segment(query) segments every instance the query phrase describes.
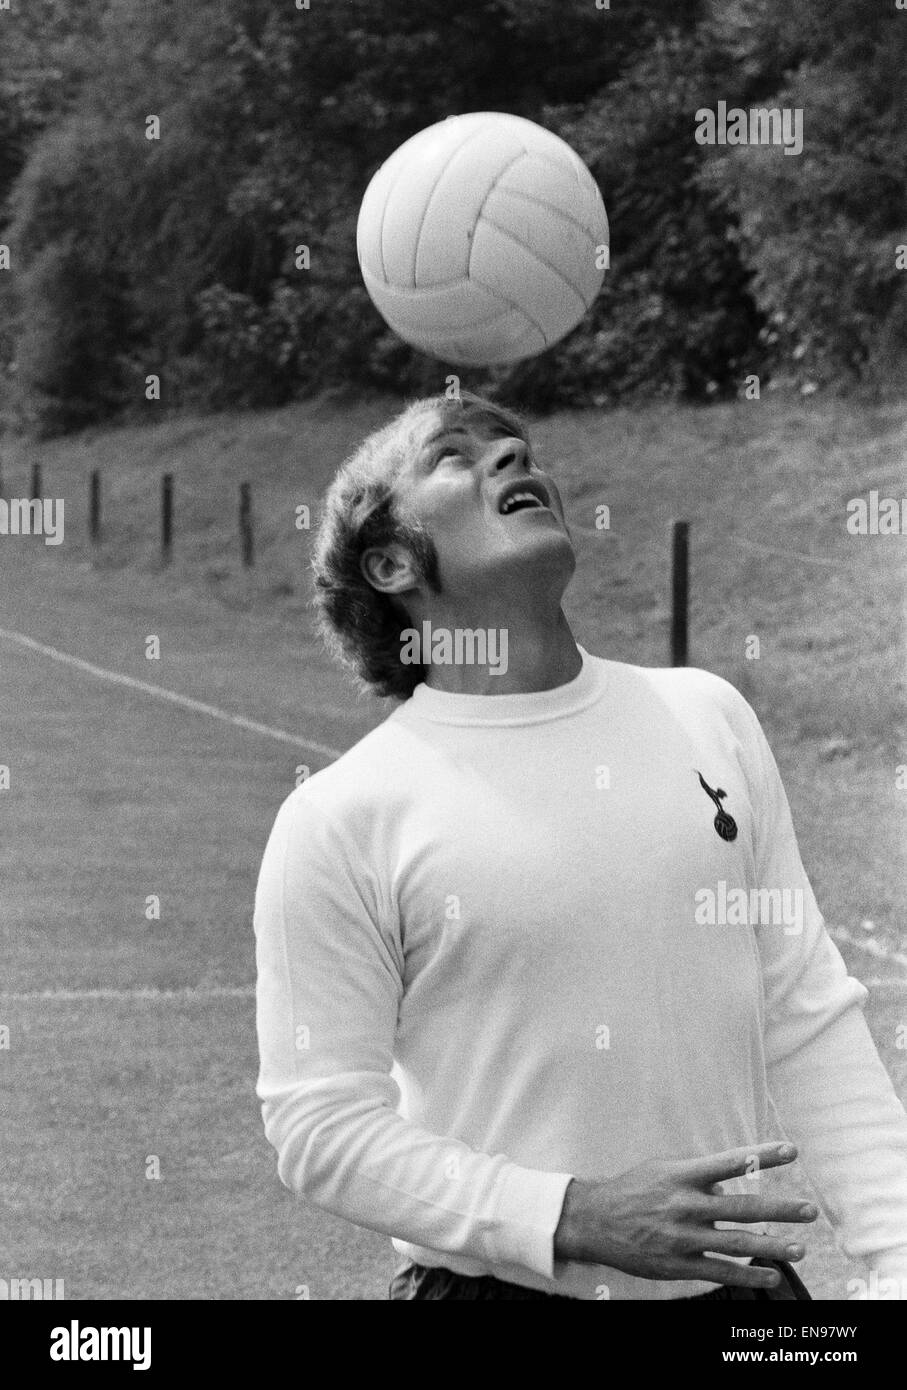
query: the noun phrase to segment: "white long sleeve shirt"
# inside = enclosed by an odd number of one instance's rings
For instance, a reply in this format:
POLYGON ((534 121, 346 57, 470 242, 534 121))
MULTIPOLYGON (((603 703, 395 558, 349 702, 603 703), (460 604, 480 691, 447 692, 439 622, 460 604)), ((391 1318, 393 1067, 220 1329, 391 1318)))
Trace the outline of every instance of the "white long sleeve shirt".
MULTIPOLYGON (((554 1260, 553 1239, 569 1179, 611 1176, 651 1158, 687 1158, 789 1136, 847 1253, 887 1278, 907 1279, 907 1120, 861 1015, 867 990, 851 977, 828 934, 803 867, 779 770, 753 710, 729 682, 698 668, 648 669, 595 657, 581 648, 579 676, 552 691, 490 696, 453 695, 422 685, 376 729, 287 797, 277 816, 262 864, 255 904, 259 1096, 282 1182, 320 1207, 391 1236, 397 1250, 419 1262, 586 1298, 670 1299, 707 1291, 709 1282, 645 1280, 604 1266, 554 1260)), ((753 1194, 752 1179, 741 1177, 724 1190, 753 1194)))

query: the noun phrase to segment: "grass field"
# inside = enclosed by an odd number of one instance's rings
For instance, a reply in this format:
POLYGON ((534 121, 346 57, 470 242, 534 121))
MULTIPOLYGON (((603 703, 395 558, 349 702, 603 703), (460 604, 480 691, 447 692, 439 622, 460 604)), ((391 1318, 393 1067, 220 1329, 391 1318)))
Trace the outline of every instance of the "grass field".
MULTIPOLYGON (((351 407, 323 401, 272 412, 178 420, 37 446, 7 441, 1 454, 4 496, 26 496, 29 464, 41 461, 44 495, 66 498, 66 543, 50 548, 37 539, 0 536, 0 762, 11 767, 11 789, 0 794, 1 1023, 10 1026, 10 1051, 0 1051, 2 1113, 9 1117, 0 1184, 0 1277, 64 1277, 71 1298, 294 1298, 383 1298, 391 1261, 385 1240, 303 1207, 280 1187, 256 1103, 251 904, 258 864, 274 813, 303 763, 315 769, 378 722, 390 708, 358 697, 324 658, 310 630, 307 531, 294 529, 295 508, 317 502, 338 461, 394 405, 380 400, 351 407), (238 726, 80 668, 14 639, 16 633, 108 672, 158 686, 288 734, 294 742, 238 726), (157 553, 158 479, 165 469, 175 474, 176 535, 173 565, 162 570, 157 553), (236 494, 241 480, 252 482, 258 563, 242 571, 236 534, 236 494), (104 542, 93 551, 86 538, 87 476, 95 466, 103 472, 104 542), (161 660, 145 659, 147 636, 160 637, 161 660), (148 896, 160 898, 160 920, 145 919, 148 896), (160 1180, 145 1177, 150 1155, 159 1159, 160 1180)), ((905 793, 896 790, 895 769, 904 759, 904 537, 847 535, 845 501, 877 487, 883 496, 906 496, 907 408, 769 399, 704 411, 664 406, 633 413, 566 412, 536 423, 542 459, 558 476, 581 561, 565 607, 578 638, 595 653, 655 666, 667 658, 667 528, 675 515, 692 521, 692 663, 718 671, 743 689, 765 724, 788 788, 805 862, 821 905, 854 973, 872 985, 868 1021, 901 1094, 907 1093, 907 1061, 894 1036, 905 1015, 905 793), (743 642, 752 633, 762 641, 759 661, 746 661, 743 642), (595 506, 610 505, 611 530, 595 530, 595 506)), ((819 1296, 840 1298, 852 1273, 822 1227, 802 1271, 819 1296)))

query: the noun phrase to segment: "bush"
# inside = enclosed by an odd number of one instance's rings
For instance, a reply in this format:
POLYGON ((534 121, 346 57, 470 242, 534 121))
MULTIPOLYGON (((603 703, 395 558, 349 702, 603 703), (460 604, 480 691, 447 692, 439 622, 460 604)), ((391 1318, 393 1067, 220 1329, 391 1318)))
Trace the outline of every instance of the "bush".
POLYGON ((14 273, 0 278, 0 367, 5 411, 11 381, 24 418, 43 430, 66 429, 143 405, 142 379, 152 371, 164 377, 164 405, 271 405, 336 384, 422 393, 452 369, 406 347, 386 328, 364 291, 356 260, 355 225, 360 196, 377 165, 407 136, 454 110, 503 109, 530 116, 560 133, 587 160, 601 186, 612 228, 611 262, 602 293, 573 335, 538 358, 503 370, 459 372, 464 384, 540 409, 656 395, 704 400, 734 395, 751 371, 818 383, 878 379, 905 350, 905 279, 894 263, 907 221, 902 145, 907 116, 907 23, 867 0, 734 0, 677 0, 668 25, 641 0, 624 0, 614 14, 597 12, 587 0, 562 0, 555 24, 547 0, 484 0, 469 14, 440 0, 353 0, 320 9, 317 22, 263 0, 119 0, 72 19, 45 0, 17 32, 19 70, 0 54, 0 95, 10 100, 0 123, 11 144, 0 168, 0 225, 13 250, 14 273), (694 141, 695 111, 723 99, 733 104, 785 104, 806 108, 806 150, 796 159, 776 149, 704 149, 694 141), (54 63, 62 76, 59 100, 39 86, 54 63), (162 121, 159 142, 143 138, 149 104, 162 121), (311 269, 296 269, 294 247, 309 245, 311 269), (37 37, 48 20, 47 58, 37 37))
POLYGON ((760 334, 765 322, 752 296, 752 274, 742 258, 736 235, 737 215, 721 191, 701 187, 697 178, 705 160, 693 139, 693 116, 712 80, 696 40, 677 35, 660 39, 630 72, 580 111, 563 109, 548 113, 560 133, 587 161, 600 184, 611 224, 611 264, 601 293, 587 318, 566 343, 538 360, 516 367, 503 384, 520 399, 602 404, 635 395, 673 395, 704 399, 735 394, 744 376, 763 360, 760 334))
POLYGON ((750 95, 761 104, 803 111, 803 154, 786 157, 780 149, 742 146, 712 151, 699 183, 705 194, 719 192, 739 219, 740 254, 754 270, 752 289, 767 324, 765 337, 779 373, 799 383, 853 385, 891 371, 893 353, 903 362, 904 276, 896 267, 896 247, 907 239, 907 185, 904 178, 904 130, 907 125, 907 93, 902 76, 907 63, 907 26, 898 11, 862 0, 804 0, 804 12, 796 11, 796 24, 785 0, 748 0, 749 25, 737 30, 735 55, 748 75, 750 95), (788 64, 786 79, 778 84, 778 68, 788 64))

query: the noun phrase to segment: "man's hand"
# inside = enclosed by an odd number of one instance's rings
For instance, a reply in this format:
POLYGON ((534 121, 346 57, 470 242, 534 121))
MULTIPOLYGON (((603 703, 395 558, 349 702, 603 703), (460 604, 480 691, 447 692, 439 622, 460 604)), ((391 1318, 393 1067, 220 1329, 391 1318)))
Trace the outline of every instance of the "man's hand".
POLYGON ((715 1221, 754 1222, 811 1222, 818 1216, 815 1207, 801 1200, 722 1193, 717 1184, 752 1171, 754 1159, 760 1170, 787 1164, 798 1156, 792 1144, 768 1143, 691 1160, 647 1162, 613 1178, 600 1181, 572 1180, 567 1188, 561 1216, 554 1238, 554 1257, 604 1265, 644 1278, 664 1280, 700 1280, 745 1287, 770 1287, 780 1281, 777 1271, 707 1257, 705 1253, 792 1261, 803 1257, 803 1246, 785 1239, 738 1230, 715 1230, 715 1221))

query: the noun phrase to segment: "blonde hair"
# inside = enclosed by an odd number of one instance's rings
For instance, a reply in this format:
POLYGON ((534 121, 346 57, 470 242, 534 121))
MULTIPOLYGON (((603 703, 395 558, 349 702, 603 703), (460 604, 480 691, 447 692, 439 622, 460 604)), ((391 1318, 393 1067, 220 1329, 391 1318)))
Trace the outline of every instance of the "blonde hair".
POLYGON ((482 397, 463 391, 457 399, 439 395, 419 399, 366 439, 340 467, 325 496, 323 513, 313 546, 314 603, 317 626, 330 654, 354 674, 360 686, 377 696, 406 700, 425 678, 425 666, 402 663, 400 643, 402 604, 375 589, 364 576, 359 562, 366 549, 399 542, 409 548, 420 573, 434 593, 442 592, 435 544, 423 526, 400 511, 393 491, 396 481, 420 445, 426 416, 436 415, 443 426, 492 419, 507 426, 515 436, 526 439, 526 429, 518 415, 482 397))

